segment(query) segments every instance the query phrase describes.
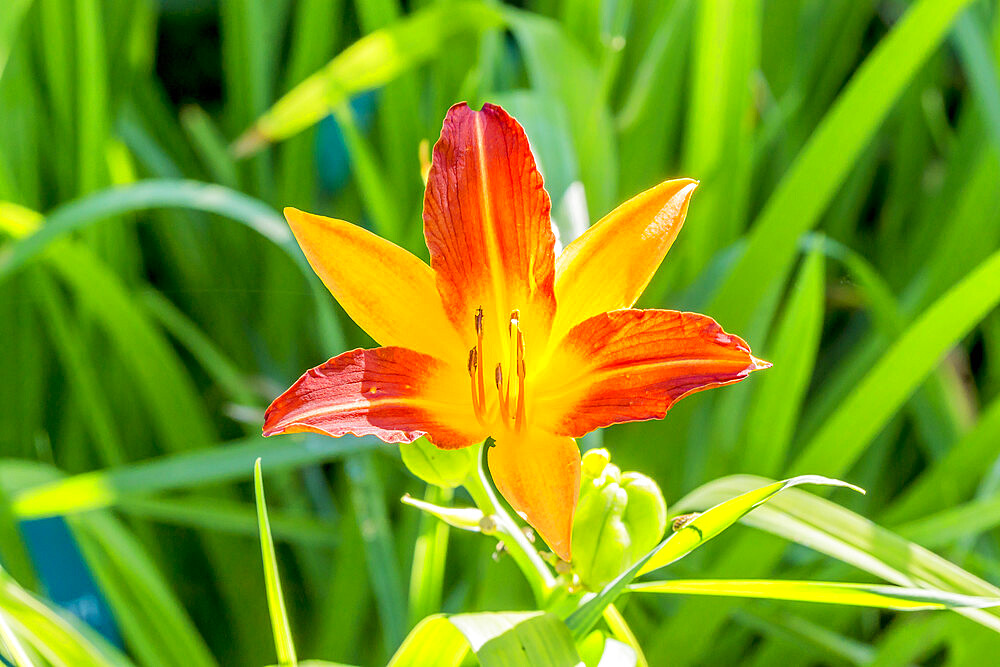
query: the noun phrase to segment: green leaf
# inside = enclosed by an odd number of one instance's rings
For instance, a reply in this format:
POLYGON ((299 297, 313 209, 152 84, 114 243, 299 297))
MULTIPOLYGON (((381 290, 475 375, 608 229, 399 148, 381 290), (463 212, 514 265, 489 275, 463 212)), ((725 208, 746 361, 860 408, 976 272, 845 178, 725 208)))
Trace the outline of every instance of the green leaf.
POLYGON ((1000 89, 998 72, 994 57, 990 49, 989 39, 982 25, 986 21, 980 18, 977 6, 973 5, 959 16, 955 23, 954 38, 961 61, 972 86, 973 96, 979 105, 981 114, 986 120, 986 128, 996 148, 1000 151, 1000 89))
POLYGON ((457 667, 462 664, 466 653, 471 649, 483 667, 501 667, 525 665, 574 666, 581 662, 565 623, 552 614, 538 611, 532 612, 479 613, 428 617, 416 626, 390 661, 389 667, 401 667, 434 664, 443 667, 457 667))
POLYGON ((635 592, 738 597, 872 607, 906 611, 960 608, 983 608, 1000 606, 1000 598, 972 596, 926 589, 859 583, 771 580, 673 580, 632 584, 628 590, 635 592))
POLYGON ((906 14, 865 60, 790 167, 753 226, 747 249, 716 294, 709 311, 732 330, 745 329, 753 321, 755 310, 773 284, 786 274, 794 259, 798 236, 815 226, 858 158, 916 72, 943 40, 952 21, 972 0, 920 0, 910 7, 906 14))
POLYGON ((376 467, 376 462, 370 453, 364 453, 349 458, 345 466, 352 505, 357 516, 357 523, 364 543, 370 583, 374 591, 387 655, 405 636, 407 620, 406 604, 399 564, 396 558, 394 535, 390 527, 383 484, 376 467))
POLYGON ((11 656, 15 667, 34 667, 32 663, 20 641, 17 637, 4 614, 0 611, 0 644, 5 650, 5 654, 11 656))
MULTIPOLYGON (((1000 598, 1000 589, 926 549, 876 525, 867 519, 824 498, 792 489, 743 519, 744 523, 808 547, 866 571, 880 578, 901 586, 923 588, 977 597, 1000 598)), ((763 479, 753 476, 737 475, 713 481, 682 498, 675 506, 682 510, 696 508, 760 484, 763 479)), ((1000 632, 1000 616, 988 611, 960 608, 955 611, 1000 632)))
POLYGON ((211 666, 215 661, 199 632, 160 571, 133 534, 110 513, 98 511, 75 515, 66 519, 86 560, 110 606, 130 651, 140 663, 182 667, 211 666), (166 646, 161 639, 166 635, 172 640, 166 646))
POLYGON ((261 469, 261 458, 257 457, 254 466, 254 483, 258 522, 268 604, 276 651, 280 665, 295 667, 297 660, 284 601, 266 506, 261 469))
POLYGON ((669 564, 678 560, 727 529, 752 510, 767 502, 782 490, 801 484, 815 484, 846 487, 864 494, 861 489, 845 482, 812 475, 805 475, 768 484, 721 502, 702 513, 679 530, 670 535, 630 568, 575 610, 566 621, 576 638, 584 636, 599 619, 605 607, 613 602, 636 577, 669 564))
POLYGON ((420 438, 412 443, 400 445, 400 453, 404 464, 408 470, 426 483, 444 488, 453 488, 462 485, 475 468, 477 462, 476 447, 446 450, 438 448, 425 438, 420 438))
POLYGON ((505 16, 521 48, 532 87, 549 93, 561 102, 578 159, 580 177, 585 187, 588 206, 591 214, 601 216, 612 208, 617 190, 617 162, 614 123, 601 94, 598 71, 577 42, 568 35, 558 23, 546 17, 506 6, 505 16))
POLYGON ((78 230, 115 216, 151 209, 176 207, 214 213, 237 221, 268 239, 284 251, 295 263, 311 288, 322 334, 331 348, 342 349, 342 336, 329 302, 328 296, 299 249, 282 217, 262 202, 224 187, 190 180, 154 179, 127 186, 109 188, 61 206, 45 217, 45 223, 34 233, 0 252, 0 284, 27 262, 40 254, 56 240, 78 230))
POLYGON ((823 256, 819 249, 814 249, 805 260, 774 332, 761 356, 775 365, 757 381, 744 430, 746 443, 743 454, 743 470, 768 475, 778 475, 784 467, 803 399, 808 388, 818 352, 823 323, 825 291, 825 266, 823 256))
POLYGON ((964 336, 1000 302, 1000 251, 997 251, 927 309, 906 331, 868 373, 857 387, 846 397, 820 430, 804 448, 792 467, 796 470, 817 470, 836 475, 846 471, 951 347, 964 336))
POLYGON ((25 14, 30 6, 32 0, 12 0, 0 6, 0 79, 3 73, 25 14))
MULTIPOLYGON (((199 529, 208 533, 229 533, 234 535, 258 537, 258 530, 255 507, 248 503, 201 495, 194 495, 177 498, 151 498, 130 495, 122 497, 116 507, 117 511, 132 516, 166 524, 199 529)), ((328 549, 337 547, 336 522, 303 515, 270 511, 269 516, 273 540, 328 549)))
POLYGON ((94 631, 73 616, 64 616, 24 590, 5 572, 0 571, 0 608, 5 621, 12 625, 17 636, 24 648, 31 648, 40 655, 48 656, 53 663, 83 667, 124 667, 131 664, 123 655, 109 645, 94 631))
POLYGON ((21 490, 14 495, 12 509, 20 518, 34 518, 80 512, 114 505, 126 497, 145 496, 164 491, 237 480, 245 478, 245 471, 257 457, 268 457, 270 470, 278 471, 339 459, 349 454, 378 448, 378 441, 366 438, 319 439, 313 435, 294 438, 287 437, 272 441, 257 437, 226 444, 212 449, 169 456, 140 463, 87 473, 21 490))
POLYGON ((724 501, 705 511, 670 536, 653 551, 647 561, 639 570, 640 575, 670 564, 681 558, 727 529, 752 510, 769 501, 777 494, 789 488, 803 484, 811 484, 844 487, 864 494, 864 490, 846 482, 814 475, 803 475, 797 477, 765 485, 724 501))
POLYGON ((461 2, 435 6, 415 12, 411 16, 364 36, 333 59, 325 67, 308 78, 279 100, 236 143, 234 149, 238 155, 247 155, 258 150, 266 143, 287 138, 316 123, 355 94, 387 83, 402 73, 423 63, 447 49, 451 41, 487 28, 501 25, 502 17, 497 10, 477 2, 461 2))

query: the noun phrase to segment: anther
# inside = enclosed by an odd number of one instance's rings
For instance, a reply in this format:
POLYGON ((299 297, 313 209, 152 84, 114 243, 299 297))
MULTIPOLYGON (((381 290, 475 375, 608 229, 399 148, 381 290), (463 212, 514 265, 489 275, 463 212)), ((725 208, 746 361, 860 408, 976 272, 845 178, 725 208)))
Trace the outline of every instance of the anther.
POLYGON ((502 366, 498 363, 495 370, 495 380, 498 390, 502 386, 503 382, 503 377, 502 366))
POLYGON ((471 377, 476 369, 478 365, 478 357, 477 348, 473 346, 469 351, 467 366, 468 371, 471 377))
POLYGON ((475 329, 478 337, 482 338, 483 334, 483 311, 482 307, 478 307, 475 316, 475 329))

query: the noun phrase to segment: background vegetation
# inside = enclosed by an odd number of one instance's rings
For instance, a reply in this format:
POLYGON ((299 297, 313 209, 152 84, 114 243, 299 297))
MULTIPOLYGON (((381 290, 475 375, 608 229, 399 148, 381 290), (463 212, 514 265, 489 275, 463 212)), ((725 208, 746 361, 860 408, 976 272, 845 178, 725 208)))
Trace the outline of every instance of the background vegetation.
MULTIPOLYGON (((397 500, 426 490, 402 465, 396 448, 363 439, 259 438, 263 407, 304 370, 347 348, 371 344, 312 277, 277 211, 285 204, 358 222, 422 255, 419 145, 436 139, 446 108, 460 100, 500 102, 525 125, 543 171, 564 242, 627 197, 674 175, 701 179, 686 226, 641 305, 704 311, 750 342, 775 368, 738 386, 689 398, 662 421, 613 427, 581 444, 604 442, 618 464, 658 479, 670 504, 714 478, 743 472, 776 478, 806 472, 840 477, 867 488, 868 496, 835 495, 850 509, 992 581, 1000 582, 1000 158, 1000 13, 995 2, 957 0, 527 0, 519 9, 493 4, 384 0, 5 0, 0 6, 0 558, 9 575, 0 580, 0 608, 16 632, 48 633, 24 587, 77 614, 104 635, 72 623, 107 654, 151 665, 260 664, 273 660, 251 484, 252 461, 261 455, 285 594, 299 655, 362 664, 383 663, 418 619, 433 611, 527 609, 532 599, 509 558, 492 559, 489 539, 446 531, 397 500), (239 136, 277 141, 238 161, 230 146, 239 136), (275 102, 316 71, 317 76, 244 135, 275 102)), ((968 664, 1000 650, 1000 634, 951 611, 901 616, 872 610, 706 598, 633 596, 623 611, 654 664, 968 664)), ((752 528, 737 528, 677 566, 678 577, 880 578, 957 587, 914 546, 869 530, 860 517, 796 496, 785 515, 757 519, 759 528, 802 542, 811 531, 839 530, 844 543, 813 539, 821 554, 752 528)), ((447 494, 431 487, 425 497, 441 503, 447 494)))

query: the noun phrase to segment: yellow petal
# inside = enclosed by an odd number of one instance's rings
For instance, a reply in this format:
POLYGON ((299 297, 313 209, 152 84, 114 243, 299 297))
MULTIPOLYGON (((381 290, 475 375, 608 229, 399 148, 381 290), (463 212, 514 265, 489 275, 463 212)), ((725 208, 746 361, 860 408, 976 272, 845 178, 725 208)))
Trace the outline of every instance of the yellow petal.
POLYGON ((571 537, 573 517, 579 495, 581 463, 579 451, 574 440, 535 429, 520 433, 510 431, 496 438, 496 445, 488 453, 489 470, 499 491, 515 511, 519 512, 558 556, 566 561, 571 561, 571 537))
POLYGON ((558 306, 551 341, 558 341, 571 328, 589 317, 608 311, 631 307, 651 280, 682 226, 691 196, 698 183, 693 179, 677 179, 664 182, 634 197, 611 212, 574 241, 557 257, 555 293, 558 306))
POLYGON ((404 347, 463 365, 468 351, 446 316, 431 268, 416 256, 356 225, 343 221, 303 212, 293 208, 286 208, 284 213, 301 248, 313 268, 350 317, 380 345, 404 347))

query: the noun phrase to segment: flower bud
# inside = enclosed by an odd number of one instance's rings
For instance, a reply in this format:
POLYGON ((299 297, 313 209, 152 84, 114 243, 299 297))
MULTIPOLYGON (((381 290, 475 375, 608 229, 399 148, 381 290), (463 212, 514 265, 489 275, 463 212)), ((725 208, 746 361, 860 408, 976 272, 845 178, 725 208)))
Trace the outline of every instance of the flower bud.
POLYGON ((404 465, 416 476, 429 484, 451 489, 462 484, 473 470, 476 464, 476 448, 470 447, 459 449, 444 450, 438 448, 425 438, 420 438, 412 443, 400 445, 400 452, 404 465))
POLYGON ((623 572, 657 544, 665 533, 667 508, 661 491, 651 478, 636 472, 622 473, 618 467, 610 463, 607 450, 589 450, 582 458, 582 480, 580 498, 574 519, 573 536, 573 570, 587 589, 598 590, 623 572))

